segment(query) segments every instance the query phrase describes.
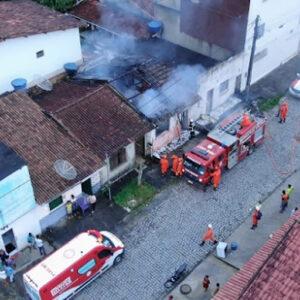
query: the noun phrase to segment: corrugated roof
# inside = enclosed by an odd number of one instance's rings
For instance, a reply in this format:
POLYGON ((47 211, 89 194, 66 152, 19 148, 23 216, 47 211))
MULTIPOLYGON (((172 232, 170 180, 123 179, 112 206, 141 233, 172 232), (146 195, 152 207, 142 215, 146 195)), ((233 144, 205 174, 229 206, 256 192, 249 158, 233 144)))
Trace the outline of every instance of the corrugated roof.
POLYGON ((85 0, 75 7, 71 12, 74 15, 85 20, 100 26, 114 32, 121 34, 127 34, 133 37, 138 38, 148 38, 149 34, 146 20, 138 17, 130 13, 130 11, 124 11, 117 7, 106 5, 97 0, 85 0))
POLYGON ((299 211, 284 224, 244 266, 243 268, 230 279, 213 299, 216 300, 230 300, 241 299, 245 300, 262 299, 283 300, 281 299, 294 300, 298 300, 300 293, 300 227, 300 213, 299 211))
POLYGON ((85 145, 101 158, 104 158, 106 152, 110 155, 138 139, 142 137, 153 128, 147 121, 132 108, 108 85, 96 86, 87 86, 65 81, 63 81, 55 85, 54 90, 50 93, 43 94, 35 99, 38 104, 47 111, 50 112, 59 120, 85 145))
POLYGON ((39 204, 46 202, 52 199, 68 188, 79 182, 99 169, 104 164, 94 153, 84 146, 73 137, 62 127, 44 114, 39 106, 23 92, 19 92, 10 94, 0 99, 0 140, 10 147, 22 158, 27 161, 36 199, 39 204), (68 161, 75 167, 77 174, 76 179, 68 181, 57 174, 54 168, 54 162, 59 159, 63 159, 68 161))
POLYGON ((70 28, 75 28, 80 26, 80 22, 71 17, 65 15, 32 1, 26 0, 19 0, 17 1, 0 1, 0 42, 4 40, 19 37, 24 37, 37 34, 50 32, 69 29, 70 28))

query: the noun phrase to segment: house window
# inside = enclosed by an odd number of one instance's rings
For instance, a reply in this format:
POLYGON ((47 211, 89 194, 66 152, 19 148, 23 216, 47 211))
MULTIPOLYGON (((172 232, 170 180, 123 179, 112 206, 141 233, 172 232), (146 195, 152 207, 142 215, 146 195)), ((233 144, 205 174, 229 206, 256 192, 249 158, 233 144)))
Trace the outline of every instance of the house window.
POLYGON ((254 58, 254 62, 256 62, 260 60, 264 57, 267 56, 267 48, 266 48, 261 51, 255 54, 254 58))
POLYGON ((118 151, 118 152, 113 154, 110 158, 110 169, 112 170, 119 166, 121 164, 125 162, 126 162, 126 150, 127 149, 123 148, 118 151))
POLYGON ((53 200, 49 203, 49 207, 50 211, 61 205, 63 202, 62 196, 59 196, 59 197, 53 200))
POLYGON ((80 268, 78 269, 78 273, 81 275, 85 274, 87 272, 91 269, 96 265, 95 259, 92 259, 89 261, 84 265, 80 268))
POLYGON ((169 130, 169 119, 167 120, 162 122, 158 124, 157 128, 156 129, 156 136, 160 135, 163 132, 169 130))
POLYGON ((41 50, 37 52, 36 53, 36 57, 39 58, 44 56, 44 52, 45 51, 41 50))
POLYGON ((228 89, 229 84, 229 80, 225 80, 227 81, 222 82, 219 87, 219 92, 220 94, 226 92, 228 89))

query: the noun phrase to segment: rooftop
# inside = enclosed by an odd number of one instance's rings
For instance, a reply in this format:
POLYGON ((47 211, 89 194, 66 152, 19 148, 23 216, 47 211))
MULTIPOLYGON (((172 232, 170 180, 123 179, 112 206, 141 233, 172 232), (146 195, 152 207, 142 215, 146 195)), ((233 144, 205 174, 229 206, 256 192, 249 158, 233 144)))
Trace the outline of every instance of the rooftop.
POLYGON ((32 35, 57 31, 80 27, 80 22, 71 17, 65 15, 39 4, 34 1, 26 0, 17 0, 15 1, 0 1, 0 42, 6 39, 21 37, 26 37, 32 35))
POLYGON ((15 152, 10 148, 5 145, 4 143, 0 142, 0 159, 1 163, 0 174, 0 180, 5 179, 5 178, 21 168, 26 165, 26 162, 15 152))
POLYGON ((68 81, 63 81, 56 84, 52 92, 42 94, 34 98, 34 99, 43 109, 52 114, 86 146, 94 152, 98 156, 104 159, 106 151, 110 155, 138 139, 144 136, 144 134, 150 131, 152 127, 148 121, 131 107, 122 98, 113 88, 106 84, 102 85, 93 84, 89 83, 85 84, 68 81))
POLYGON ((231 278, 214 298, 214 300, 257 299, 271 299, 276 300, 287 299, 294 300, 299 299, 300 284, 299 280, 300 268, 300 212, 297 212, 294 216, 289 219, 264 245, 244 266, 242 269, 231 278))
POLYGON ((45 114, 39 106, 23 92, 19 92, 10 94, 1 98, 0 105, 0 140, 13 150, 27 162, 34 190, 36 201, 40 204, 48 201, 54 198, 62 192, 99 170, 103 163, 97 156, 72 136, 68 132, 63 126, 53 120, 49 115, 45 114), (67 160, 74 166, 77 172, 77 177, 73 180, 66 180, 56 173, 54 163, 60 159, 67 160))
POLYGON ((148 38, 149 36, 147 23, 149 22, 147 20, 137 16, 132 13, 132 9, 134 9, 133 6, 130 12, 128 7, 125 11, 121 9, 115 5, 107 5, 102 3, 98 0, 85 0, 71 10, 71 14, 72 14, 87 21, 107 29, 110 31, 115 32, 119 34, 127 34, 133 37, 138 38, 148 38))

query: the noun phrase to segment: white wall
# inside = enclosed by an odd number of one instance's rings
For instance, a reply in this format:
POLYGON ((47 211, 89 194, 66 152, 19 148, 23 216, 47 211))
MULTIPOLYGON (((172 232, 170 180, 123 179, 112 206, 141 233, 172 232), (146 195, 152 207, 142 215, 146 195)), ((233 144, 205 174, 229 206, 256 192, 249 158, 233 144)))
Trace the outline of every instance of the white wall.
POLYGON ((299 50, 300 32, 300 17, 299 0, 273 0, 259 1, 251 1, 248 23, 248 30, 246 40, 246 48, 244 68, 244 72, 247 72, 254 30, 254 24, 256 16, 260 15, 260 24, 265 24, 265 29, 264 34, 261 38, 257 40, 256 49, 256 56, 260 53, 267 53, 267 55, 254 62, 252 77, 252 84, 276 68, 290 59, 297 54, 299 50))
POLYGON ((7 91, 12 91, 11 81, 16 78, 21 77, 26 79, 30 88, 33 84, 34 75, 38 74, 50 78, 60 73, 64 72, 63 65, 68 62, 74 62, 81 63, 82 57, 79 32, 79 28, 74 28, 63 31, 59 31, 43 34, 32 35, 32 36, 5 40, 4 42, 0 42, 0 94, 1 94, 7 91), (36 57, 36 52, 41 50, 44 50, 44 56, 39 58, 36 57))
MULTIPOLYGON (((13 222, 13 223, 9 224, 8 227, 3 230, 0 230, 0 235, 4 234, 6 232, 11 229, 13 229, 14 234, 17 245, 17 249, 15 249, 19 251, 27 245, 27 236, 29 232, 33 233, 35 235, 40 233, 39 217, 41 209, 41 206, 37 206, 29 212, 13 222)), ((4 249, 4 246, 2 242, 2 238, 0 238, 0 249, 4 249)))

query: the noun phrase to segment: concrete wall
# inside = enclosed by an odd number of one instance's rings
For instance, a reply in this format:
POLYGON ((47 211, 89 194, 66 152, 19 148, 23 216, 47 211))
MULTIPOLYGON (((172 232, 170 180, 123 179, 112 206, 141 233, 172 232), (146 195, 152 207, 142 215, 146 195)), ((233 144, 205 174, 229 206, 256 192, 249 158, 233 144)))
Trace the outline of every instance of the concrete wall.
POLYGON ((265 24, 265 28, 263 36, 257 40, 256 51, 256 58, 253 66, 252 83, 257 81, 273 70, 293 57, 299 52, 300 32, 300 18, 299 1, 289 0, 284 1, 278 0, 274 0, 272 1, 251 1, 248 23, 248 30, 246 40, 244 72, 247 72, 248 63, 251 49, 255 19, 258 14, 260 17, 260 24, 265 24))
POLYGON ((216 45, 207 43, 206 41, 195 38, 184 33, 180 31, 180 0, 159 0, 155 2, 154 9, 154 13, 155 19, 159 20, 163 22, 163 31, 162 38, 174 43, 183 47, 221 61, 231 56, 231 51, 220 47, 216 45))
POLYGON ((62 31, 58 31, 44 34, 40 34, 12 39, 6 40, 0 43, 0 94, 1 94, 7 91, 12 91, 11 81, 16 78, 21 77, 26 79, 29 87, 33 85, 34 75, 42 75, 48 78, 52 77, 60 73, 64 72, 63 65, 68 62, 74 62, 81 63, 82 57, 79 33, 78 28, 62 31), (37 58, 36 53, 42 50, 44 51, 44 56, 37 58))

